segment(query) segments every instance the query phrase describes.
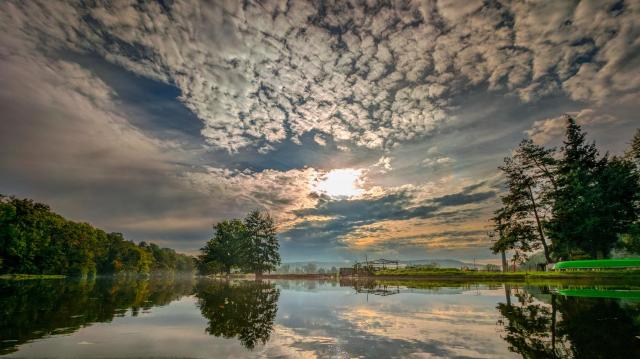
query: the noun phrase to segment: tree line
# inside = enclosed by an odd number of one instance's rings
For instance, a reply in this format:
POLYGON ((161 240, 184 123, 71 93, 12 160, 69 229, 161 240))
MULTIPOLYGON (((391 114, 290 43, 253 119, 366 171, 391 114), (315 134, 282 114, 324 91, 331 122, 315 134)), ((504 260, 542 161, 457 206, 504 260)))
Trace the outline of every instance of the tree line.
POLYGON ((541 250, 547 263, 563 260, 606 258, 616 249, 640 254, 640 130, 636 132, 630 147, 623 156, 601 155, 595 143, 587 143, 586 134, 571 116, 566 116, 566 130, 562 147, 558 150, 538 145, 529 139, 523 140, 510 157, 505 157, 503 165, 499 167, 505 178, 506 191, 501 197, 501 205, 493 218, 496 230, 501 235, 491 248, 496 253, 503 251, 514 251, 514 261, 523 261, 529 253, 541 250))
POLYGON ((197 260, 198 271, 202 274, 216 274, 220 273, 229 274, 234 270, 253 273, 260 275, 265 272, 274 271, 280 263, 279 246, 276 230, 275 222, 269 213, 258 210, 253 210, 243 219, 226 220, 213 225, 214 235, 201 250, 197 260))
POLYGON ((154 271, 193 271, 195 267, 194 257, 178 253, 172 249, 160 247, 153 243, 142 242, 137 244, 125 239, 121 233, 108 233, 89 224, 71 221, 52 211, 49 206, 29 199, 22 199, 0 195, 0 273, 45 274, 60 274, 85 277, 97 274, 114 274, 127 273, 148 274, 154 271))

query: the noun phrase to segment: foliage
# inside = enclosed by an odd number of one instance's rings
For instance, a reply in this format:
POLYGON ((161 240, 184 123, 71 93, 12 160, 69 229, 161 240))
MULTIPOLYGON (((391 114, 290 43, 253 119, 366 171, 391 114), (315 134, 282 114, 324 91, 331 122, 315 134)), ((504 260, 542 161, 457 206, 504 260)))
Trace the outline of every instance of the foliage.
POLYGON ((206 246, 201 249, 202 254, 198 258, 200 272, 205 274, 221 272, 229 274, 233 268, 242 266, 246 259, 245 253, 247 237, 246 233, 246 229, 242 221, 235 219, 221 222, 214 225, 215 236, 204 245, 206 246))
POLYGON ((558 187, 554 194, 554 204, 551 218, 548 224, 549 235, 554 239, 554 250, 557 257, 578 259, 582 256, 593 258, 607 257, 611 251, 618 243, 619 235, 628 231, 632 223, 637 220, 639 212, 637 204, 640 193, 640 182, 632 162, 623 158, 603 156, 599 157, 596 145, 585 143, 585 134, 572 118, 568 118, 567 131, 561 158, 556 175, 558 187))
POLYGON ((504 165, 499 167, 506 177, 507 192, 501 197, 502 207, 496 211, 494 219, 498 231, 501 235, 498 241, 494 243, 492 250, 496 253, 503 250, 514 250, 518 253, 527 253, 542 247, 547 261, 551 261, 548 243, 543 229, 552 200, 550 193, 555 187, 555 180, 553 174, 556 163, 553 157, 553 151, 534 144, 531 140, 523 140, 515 151, 514 155, 504 159, 504 165))
POLYGON ((253 272, 259 275, 265 271, 274 271, 280 263, 280 257, 278 252, 279 246, 276 233, 275 223, 269 214, 254 210, 248 214, 244 220, 235 219, 221 222, 214 225, 214 237, 207 242, 198 258, 198 268, 201 274, 230 273, 234 269, 249 272, 253 272))
POLYGON ((154 244, 138 246, 132 242, 127 240, 119 233, 107 233, 88 224, 70 221, 51 211, 49 206, 28 199, 0 196, 0 273, 47 274, 56 274, 86 277, 101 273, 136 273, 147 274, 156 269, 189 271, 193 269, 193 258, 177 253, 173 249, 161 248, 154 244), (162 253, 162 256, 156 256, 156 252, 162 253))
POLYGON ((586 135, 572 117, 567 116, 567 127, 562 149, 558 152, 536 145, 530 140, 522 141, 512 156, 505 159, 505 164, 499 167, 506 179, 506 192, 501 198, 502 206, 496 211, 493 220, 500 238, 490 247, 494 253, 506 250, 514 251, 514 261, 525 261, 529 253, 542 249, 546 262, 567 259, 598 258, 608 257, 614 248, 621 247, 633 252, 639 252, 638 219, 640 212, 640 171, 638 167, 640 155, 640 131, 635 135, 631 148, 624 157, 600 156, 595 143, 586 143, 586 135))
POLYGON ((273 271, 280 264, 279 245, 277 238, 275 224, 269 213, 257 210, 253 210, 245 217, 244 222, 246 230, 248 248, 246 248, 245 258, 246 262, 244 266, 246 270, 260 274, 266 271, 273 271))
POLYGON ((314 274, 317 272, 318 268, 316 264, 310 262, 303 266, 303 269, 306 274, 314 274))

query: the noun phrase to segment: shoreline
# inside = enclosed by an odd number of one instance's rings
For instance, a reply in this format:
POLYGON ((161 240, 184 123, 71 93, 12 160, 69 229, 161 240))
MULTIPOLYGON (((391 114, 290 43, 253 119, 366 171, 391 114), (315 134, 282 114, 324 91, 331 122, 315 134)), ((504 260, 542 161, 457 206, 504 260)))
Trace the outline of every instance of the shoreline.
POLYGON ((265 279, 287 279, 326 280, 362 280, 366 281, 375 280, 406 280, 437 281, 448 281, 452 282, 461 281, 517 281, 540 280, 615 280, 638 280, 640 283, 640 270, 633 271, 586 271, 564 272, 464 272, 422 272, 407 274, 409 273, 388 273, 367 275, 345 276, 318 274, 266 274, 259 277, 265 279))

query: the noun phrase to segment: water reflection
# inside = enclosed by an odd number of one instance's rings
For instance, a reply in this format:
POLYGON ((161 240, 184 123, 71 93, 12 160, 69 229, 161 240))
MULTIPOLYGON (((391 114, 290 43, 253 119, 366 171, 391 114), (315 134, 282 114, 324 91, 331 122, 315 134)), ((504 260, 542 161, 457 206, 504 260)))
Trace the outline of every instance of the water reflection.
POLYGON ((208 320, 207 333, 218 337, 231 338, 237 338, 244 347, 251 350, 259 343, 265 344, 269 339, 272 331, 278 308, 277 304, 280 292, 272 283, 257 281, 252 282, 248 281, 232 282, 228 281, 202 280, 196 285, 196 294, 202 315, 208 320))
POLYGON ((355 289, 356 293, 362 293, 375 295, 382 296, 388 296, 400 293, 400 284, 389 284, 384 282, 380 282, 373 280, 356 280, 348 278, 349 279, 341 279, 339 283, 341 287, 351 287, 355 289))
MULTIPOLYGON (((22 357, 102 357, 106 353, 113 357, 148 357, 152 356, 197 357, 406 357, 419 356, 456 357, 595 358, 640 357, 640 301, 628 299, 586 298, 581 295, 612 295, 611 291, 603 294, 602 288, 588 289, 506 284, 344 281, 223 281, 204 279, 166 277, 146 279, 106 278, 90 281, 44 281, 0 282, 0 354, 22 357)), ((621 292, 628 298, 629 292, 621 292)))
POLYGON ((636 301, 617 300, 600 298, 569 297, 553 293, 546 287, 515 289, 513 294, 517 299, 516 303, 511 303, 510 286, 505 286, 506 294, 506 303, 500 303, 497 308, 502 316, 499 322, 504 328, 504 339, 509 345, 509 349, 527 358, 640 358, 640 303, 636 301))
POLYGON ((56 280, 0 281, 0 355, 13 352, 20 344, 47 336, 72 333, 88 324, 98 322, 110 322, 114 317, 123 316, 128 312, 135 317, 142 311, 147 310, 154 306, 164 305, 183 296, 191 294, 193 287, 193 278, 177 278, 172 276, 143 279, 120 277, 100 278, 88 281, 56 280))

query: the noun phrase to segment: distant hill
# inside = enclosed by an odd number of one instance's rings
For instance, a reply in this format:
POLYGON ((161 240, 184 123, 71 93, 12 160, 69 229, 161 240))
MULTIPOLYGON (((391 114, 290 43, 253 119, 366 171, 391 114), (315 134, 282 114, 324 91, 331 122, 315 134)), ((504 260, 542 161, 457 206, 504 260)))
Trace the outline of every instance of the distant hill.
POLYGON ((315 264, 319 270, 320 268, 329 269, 332 267, 340 268, 341 267, 349 267, 353 265, 353 261, 297 261, 295 262, 283 262, 282 265, 289 265, 292 269, 297 267, 301 268, 305 266, 310 263, 315 264))
MULTIPOLYGON (((408 260, 400 261, 400 263, 407 265, 425 265, 436 264, 440 268, 457 268, 459 269, 463 267, 473 267, 474 264, 471 262, 464 262, 459 260, 451 259, 422 259, 420 260, 408 260)), ((476 268, 481 268, 484 266, 480 264, 476 264, 476 268)))
MULTIPOLYGON (((400 260, 399 262, 400 266, 417 265, 428 265, 435 264, 440 268, 452 268, 473 267, 473 263, 464 262, 459 260, 451 259, 420 259, 416 260, 400 260)), ((327 269, 334 267, 338 268, 343 267, 349 267, 353 265, 354 261, 344 260, 346 261, 307 261, 285 262, 282 265, 288 265, 292 268, 301 268, 310 263, 316 265, 318 269, 322 268, 327 269)), ((481 269, 485 266, 477 263, 476 267, 481 269)))

